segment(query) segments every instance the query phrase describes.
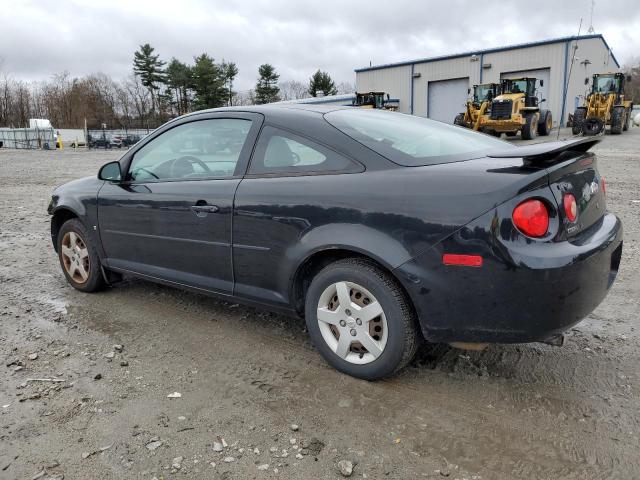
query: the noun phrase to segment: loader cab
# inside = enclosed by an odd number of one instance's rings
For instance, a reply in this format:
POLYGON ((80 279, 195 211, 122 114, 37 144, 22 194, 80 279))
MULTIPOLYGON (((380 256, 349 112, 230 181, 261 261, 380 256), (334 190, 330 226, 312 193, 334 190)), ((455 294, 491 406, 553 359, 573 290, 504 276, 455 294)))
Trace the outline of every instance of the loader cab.
POLYGON ((624 75, 621 73, 612 73, 608 74, 593 74, 592 90, 591 93, 599 93, 605 95, 613 94, 620 95, 624 94, 624 75))
POLYGON ((365 108, 369 108, 380 109, 384 108, 385 98, 385 92, 368 92, 366 93, 356 93, 356 98, 353 105, 358 107, 365 108))
POLYGON ((490 102, 501 93, 501 88, 499 84, 492 83, 488 84, 474 85, 473 88, 473 104, 480 104, 485 101, 489 101, 490 102))
MULTIPOLYGON (((539 101, 536 95, 536 78, 528 77, 524 78, 514 79, 507 79, 503 80, 501 86, 502 94, 506 94, 517 95, 522 94, 525 99, 525 107, 537 107, 539 101)), ((542 80, 540 80, 540 86, 543 86, 542 80)))

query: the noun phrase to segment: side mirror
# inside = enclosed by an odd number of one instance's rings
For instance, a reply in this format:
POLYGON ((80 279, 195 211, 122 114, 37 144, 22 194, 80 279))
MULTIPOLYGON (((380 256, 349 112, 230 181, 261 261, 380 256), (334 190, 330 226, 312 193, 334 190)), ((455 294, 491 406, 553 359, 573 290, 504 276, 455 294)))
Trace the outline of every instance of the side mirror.
POLYGON ((544 98, 540 100, 540 103, 545 102, 546 102, 546 98, 545 100, 544 98))
POLYGON ((544 82, 541 78, 540 83, 541 88, 543 85, 544 87, 544 82))
POLYGON ((468 95, 469 93, 470 95, 471 90, 469 87, 467 90, 468 95))
POLYGON ((120 164, 117 160, 106 164, 101 167, 98 173, 98 177, 100 180, 111 181, 120 181, 122 177, 120 164))
POLYGON ((589 81, 589 79, 587 76, 584 81, 584 84, 587 85, 588 85, 589 81))

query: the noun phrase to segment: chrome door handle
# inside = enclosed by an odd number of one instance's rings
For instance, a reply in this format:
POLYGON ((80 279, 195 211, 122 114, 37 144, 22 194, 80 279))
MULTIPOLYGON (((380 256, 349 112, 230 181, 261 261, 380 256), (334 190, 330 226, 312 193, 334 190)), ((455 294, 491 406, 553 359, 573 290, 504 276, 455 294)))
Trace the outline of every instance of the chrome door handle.
POLYGON ((219 212, 219 207, 214 205, 195 205, 191 206, 192 211, 196 213, 197 214, 202 214, 215 213, 219 212))

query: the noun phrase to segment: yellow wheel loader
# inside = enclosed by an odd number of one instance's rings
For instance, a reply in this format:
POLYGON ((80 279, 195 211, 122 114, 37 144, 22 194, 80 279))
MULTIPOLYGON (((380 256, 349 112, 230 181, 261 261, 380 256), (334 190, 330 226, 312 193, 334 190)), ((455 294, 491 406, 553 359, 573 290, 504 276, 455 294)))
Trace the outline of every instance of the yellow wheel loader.
MULTIPOLYGON (((625 76, 621 73, 605 73, 603 74, 594 74, 592 84, 591 92, 587 95, 584 106, 578 107, 575 111, 573 117, 572 131, 574 135, 584 134, 588 136, 597 135, 604 132, 607 125, 610 125, 610 134, 620 134, 624 131, 628 130, 633 106, 632 100, 625 100, 624 91, 625 76)), ((589 81, 588 77, 585 81, 586 86, 589 81)))
MULTIPOLYGON (((500 84, 492 83, 473 85, 473 97, 466 102, 466 111, 458 114, 454 120, 454 124, 475 130, 479 130, 480 124, 480 118, 484 115, 490 112, 491 101, 500 94, 501 90, 500 84)), ((470 95, 471 91, 469 88, 468 92, 470 95)))
POLYGON ((384 109, 394 111, 398 110, 397 100, 391 100, 389 94, 385 94, 385 92, 369 92, 365 93, 356 93, 356 97, 352 105, 361 108, 384 109))
POLYGON ((519 131, 523 139, 527 140, 532 139, 538 135, 548 135, 552 128, 552 116, 550 111, 540 108, 539 104, 546 101, 546 99, 538 99, 537 94, 536 83, 543 87, 543 80, 530 77, 514 79, 504 79, 501 84, 501 94, 494 98, 491 104, 490 113, 480 117, 479 128, 483 132, 499 137, 503 132, 508 136, 515 136, 519 131))

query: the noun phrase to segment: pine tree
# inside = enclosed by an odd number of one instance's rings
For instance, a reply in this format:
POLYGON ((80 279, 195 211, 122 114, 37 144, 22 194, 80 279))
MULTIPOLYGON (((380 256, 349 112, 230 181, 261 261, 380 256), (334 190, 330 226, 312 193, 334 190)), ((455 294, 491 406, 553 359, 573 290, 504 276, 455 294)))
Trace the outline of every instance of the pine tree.
POLYGON ((324 95, 334 95, 338 92, 335 84, 328 73, 323 71, 317 70, 310 79, 308 91, 311 96, 315 97, 318 95, 318 91, 322 91, 324 95))
POLYGON ((195 62, 192 68, 192 84, 195 95, 195 110, 220 107, 225 105, 227 100, 227 92, 225 88, 225 80, 221 67, 214 63, 214 59, 205 53, 195 58, 195 62))
POLYGON ((227 91, 227 96, 228 106, 232 105, 232 99, 236 92, 233 91, 233 82, 238 73, 238 68, 234 62, 227 62, 223 60, 220 66, 225 83, 225 87, 227 91))
POLYGON ((159 60, 159 55, 153 55, 154 48, 147 44, 141 45, 139 50, 134 53, 134 73, 140 77, 142 85, 148 89, 150 93, 152 102, 152 112, 156 111, 157 100, 156 100, 159 84, 165 83, 166 79, 163 68, 166 62, 159 60))
POLYGON ((174 58, 173 57, 166 68, 167 82, 168 87, 173 90, 173 95, 175 95, 172 101, 179 116, 189 111, 189 89, 192 82, 192 74, 191 67, 180 61, 174 58))
POLYGON ((264 64, 259 67, 259 78, 255 88, 255 104, 264 104, 280 101, 278 83, 279 76, 272 65, 268 64, 264 64))

